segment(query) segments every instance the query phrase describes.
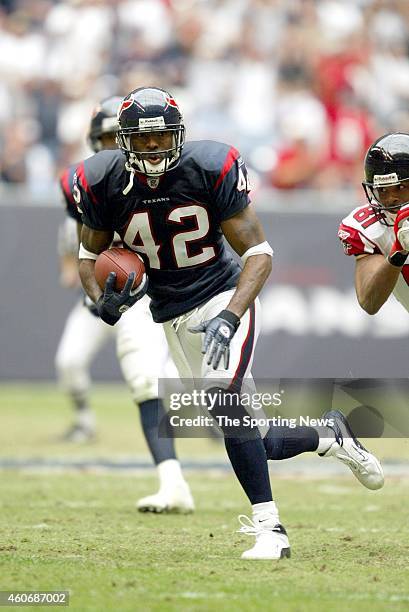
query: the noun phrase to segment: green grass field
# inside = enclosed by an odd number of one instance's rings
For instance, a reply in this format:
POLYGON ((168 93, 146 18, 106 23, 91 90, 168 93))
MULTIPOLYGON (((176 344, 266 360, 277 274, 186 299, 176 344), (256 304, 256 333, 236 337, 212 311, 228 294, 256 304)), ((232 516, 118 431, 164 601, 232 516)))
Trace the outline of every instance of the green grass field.
MULTIPOLYGON (((313 471, 306 476, 273 477, 273 490, 292 543, 292 559, 278 562, 241 562, 240 553, 252 544, 253 539, 237 533, 237 514, 249 512, 249 506, 230 472, 195 471, 188 474, 197 505, 197 512, 189 517, 140 515, 134 509, 135 500, 156 489, 155 472, 37 471, 0 470, 0 590, 70 590, 70 611, 138 610, 191 611, 236 610, 332 611, 357 610, 407 610, 409 606, 409 533, 406 502, 409 492, 409 478, 390 477, 382 491, 373 493, 362 488, 346 469, 344 476, 329 479, 315 476, 313 471)), ((0 386, 0 458, 104 458, 147 457, 139 433, 137 413, 124 389, 116 387, 98 388, 93 395, 99 422, 99 439, 94 445, 69 447, 55 441, 71 419, 67 400, 53 386, 17 386, 0 386)), ((181 458, 224 459, 224 449, 206 440, 179 440, 181 458)), ((407 440, 370 441, 384 458, 409 460, 407 440)))

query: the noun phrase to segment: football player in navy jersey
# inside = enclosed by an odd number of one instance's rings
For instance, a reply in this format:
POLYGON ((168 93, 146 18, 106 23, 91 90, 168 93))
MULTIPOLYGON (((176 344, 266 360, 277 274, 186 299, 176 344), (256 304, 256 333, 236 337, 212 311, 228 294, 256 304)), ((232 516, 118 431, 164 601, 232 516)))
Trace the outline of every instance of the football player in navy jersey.
MULTIPOLYGON (((56 355, 56 365, 60 380, 69 393, 75 405, 77 417, 76 422, 66 436, 73 441, 82 441, 92 437, 94 418, 87 401, 90 383, 89 370, 91 362, 102 346, 111 338, 115 338, 118 359, 125 380, 138 407, 144 436, 158 471, 160 486, 158 493, 140 499, 137 504, 138 510, 146 512, 190 512, 195 508, 189 487, 183 476, 175 451, 172 429, 167 428, 167 436, 159 436, 158 425, 165 414, 162 399, 158 398, 158 378, 165 375, 176 376, 175 368, 168 357, 166 342, 162 329, 153 322, 149 309, 149 301, 147 297, 122 317, 115 329, 99 318, 95 305, 87 296, 85 302, 81 298, 69 315, 56 355)), ((88 141, 94 152, 116 149, 117 112, 122 99, 118 97, 112 97, 103 101, 97 106, 90 123, 88 141)), ((76 167, 70 167, 63 174, 60 182, 66 208, 67 216, 63 229, 66 238, 68 229, 74 225, 74 234, 69 244, 64 240, 66 247, 70 246, 70 255, 75 264, 78 279, 78 240, 75 229, 81 229, 82 221, 69 187, 76 167)))
MULTIPOLYGON (((70 397, 75 410, 75 421, 61 438, 68 442, 85 442, 93 440, 96 434, 95 415, 89 404, 89 397, 90 378, 89 373, 90 363, 101 346, 112 335, 110 329, 98 318, 91 316, 95 311, 95 306, 88 297, 80 299, 69 314, 55 355, 55 365, 59 381, 70 397)), ((60 278, 62 286, 69 288, 77 288, 80 283, 78 272, 78 236, 81 225, 81 216, 78 212, 72 197, 70 186, 74 169, 70 166, 61 174, 60 187, 67 216, 59 228, 58 241, 58 252, 60 259, 60 278)), ((117 125, 116 114, 122 99, 118 97, 111 97, 101 102, 93 113, 89 126, 87 141, 91 149, 95 152, 107 149, 117 149, 116 136, 117 125)))
POLYGON ((73 179, 72 192, 83 220, 80 250, 80 274, 84 289, 95 303, 101 318, 112 325, 148 291, 154 320, 163 324, 170 349, 181 378, 202 381, 213 415, 223 430, 226 449, 234 471, 252 505, 254 519, 241 519, 242 532, 256 536, 256 544, 241 556, 245 559, 276 559, 290 555, 289 541, 272 497, 266 459, 283 459, 309 450, 336 457, 350 466, 359 480, 369 488, 379 488, 383 482, 382 470, 372 454, 356 451, 355 440, 341 414, 333 411, 326 416, 334 419, 334 427, 324 427, 321 435, 312 427, 297 428, 296 436, 287 428, 271 431, 262 439, 259 430, 246 426, 247 413, 240 401, 239 394, 244 380, 251 384, 251 366, 260 324, 258 295, 271 271, 272 250, 265 238, 262 227, 250 203, 247 170, 238 151, 228 145, 211 141, 185 142, 185 129, 179 108, 172 96, 162 89, 149 87, 135 90, 125 97, 118 112, 119 129, 117 137, 120 150, 102 152, 78 165, 73 179), (103 293, 95 281, 94 266, 98 254, 110 245, 114 231, 118 232, 127 247, 139 253, 145 261, 149 284, 132 291, 134 277, 131 273, 121 293, 115 291, 115 273, 109 276, 103 293), (226 248, 223 236, 241 258, 241 267, 226 248))

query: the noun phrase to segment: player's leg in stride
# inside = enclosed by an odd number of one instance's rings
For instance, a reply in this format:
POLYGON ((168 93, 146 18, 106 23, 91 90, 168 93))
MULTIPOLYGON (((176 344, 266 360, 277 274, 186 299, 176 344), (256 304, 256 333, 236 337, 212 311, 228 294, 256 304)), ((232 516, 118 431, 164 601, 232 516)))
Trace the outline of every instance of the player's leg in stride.
MULTIPOLYGON (((248 414, 240 399, 242 381, 252 380, 250 370, 259 329, 259 302, 253 303, 242 317, 241 322, 229 344, 228 359, 217 350, 210 359, 210 353, 202 354, 203 322, 213 321, 217 324, 218 315, 229 302, 233 294, 232 290, 218 295, 194 311, 169 323, 165 323, 165 329, 171 351, 182 378, 193 378, 202 382, 207 393, 209 410, 223 432, 226 450, 233 469, 252 506, 252 519, 240 516, 241 532, 255 537, 255 544, 242 554, 242 558, 248 560, 275 560, 290 556, 290 544, 285 530, 281 523, 277 506, 273 499, 268 470, 266 451, 259 430, 246 426, 244 419, 248 414), (186 374, 180 366, 184 359, 186 363, 186 374), (231 424, 233 419, 240 424, 231 424), (197 336, 192 336, 192 330, 197 336), (216 352, 221 358, 217 359, 216 352)), ((222 329, 224 324, 220 322, 222 329)))
MULTIPOLYGON (((130 389, 135 403, 138 407, 143 434, 158 473, 159 489, 157 493, 144 497, 137 502, 137 509, 142 512, 163 513, 191 513, 194 509, 194 503, 189 486, 184 478, 180 464, 176 456, 173 429, 168 423, 162 399, 158 397, 158 378, 163 377, 168 367, 168 351, 162 327, 153 323, 147 299, 143 299, 126 312, 115 327, 117 334, 117 354, 123 375, 130 389)), ((172 363, 175 378, 177 375, 175 367, 172 363)))
POLYGON ((279 460, 290 458, 306 452, 315 452, 324 457, 334 457, 349 467, 359 482, 369 489, 373 490, 380 489, 384 483, 383 471, 379 460, 365 448, 355 437, 344 415, 339 410, 332 410, 325 413, 322 418, 329 421, 332 425, 315 427, 271 427, 263 439, 268 459, 279 460))
POLYGON ((92 441, 96 436, 95 415, 89 404, 89 395, 90 383, 89 368, 92 360, 96 353, 109 337, 111 330, 91 313, 80 300, 70 313, 57 349, 55 360, 55 364, 59 382, 71 399, 75 415, 74 422, 62 436, 62 440, 69 442, 82 443, 92 441))
POLYGON ((184 478, 180 464, 176 456, 174 442, 173 429, 168 423, 163 401, 159 398, 141 401, 139 406, 142 429, 152 457, 157 468, 159 480, 159 488, 158 492, 140 499, 137 503, 137 509, 141 512, 164 513, 189 513, 194 511, 194 503, 189 486, 184 478))

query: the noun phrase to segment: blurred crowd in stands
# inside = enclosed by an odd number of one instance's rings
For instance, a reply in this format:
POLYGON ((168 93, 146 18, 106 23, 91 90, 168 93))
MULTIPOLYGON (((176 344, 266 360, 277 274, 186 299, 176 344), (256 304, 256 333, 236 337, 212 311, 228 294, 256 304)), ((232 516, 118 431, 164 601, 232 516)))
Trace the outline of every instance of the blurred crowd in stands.
POLYGON ((376 137, 386 131, 409 131, 409 0, 0 0, 0 183, 26 184, 33 194, 46 193, 64 166, 89 154, 85 144, 85 136, 92 109, 98 101, 111 95, 124 95, 140 85, 155 85, 169 89, 182 106, 189 139, 209 138, 231 143, 240 149, 259 183, 282 189, 302 188, 337 188, 360 184, 364 151, 376 137))

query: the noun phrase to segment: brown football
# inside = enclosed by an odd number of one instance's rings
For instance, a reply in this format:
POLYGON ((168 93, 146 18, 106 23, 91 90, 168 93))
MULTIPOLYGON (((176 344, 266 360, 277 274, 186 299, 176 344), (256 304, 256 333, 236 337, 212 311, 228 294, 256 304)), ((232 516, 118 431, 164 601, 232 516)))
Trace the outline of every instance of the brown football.
POLYGON ((100 253, 95 263, 95 277, 98 284, 103 291, 107 278, 111 271, 116 273, 116 282, 115 289, 119 291, 123 289, 130 272, 134 271, 136 274, 133 289, 137 288, 141 282, 145 269, 143 261, 138 254, 124 248, 113 247, 100 253))

